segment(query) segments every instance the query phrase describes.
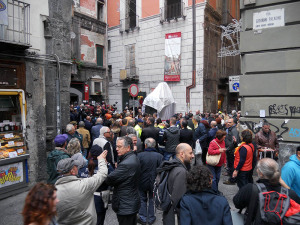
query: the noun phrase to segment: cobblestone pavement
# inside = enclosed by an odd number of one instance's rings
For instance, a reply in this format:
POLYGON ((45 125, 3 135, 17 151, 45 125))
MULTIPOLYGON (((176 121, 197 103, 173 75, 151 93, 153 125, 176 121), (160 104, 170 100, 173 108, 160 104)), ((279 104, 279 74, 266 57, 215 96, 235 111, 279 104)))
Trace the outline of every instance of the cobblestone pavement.
MULTIPOLYGON (((0 201, 0 208, 1 216, 0 225, 23 225, 21 213, 27 192, 25 192, 20 194, 0 201)), ((219 184, 219 189, 224 195, 227 199, 229 203, 232 210, 236 210, 233 204, 232 200, 233 196, 237 193, 238 189, 237 185, 223 185, 223 181, 229 178, 222 175, 219 184)), ((107 212, 105 221, 105 225, 116 225, 118 224, 116 215, 111 208, 110 204, 107 212)), ((162 225, 162 211, 156 211, 157 220, 153 225, 162 225)), ((257 177, 254 177, 255 181, 257 177)))

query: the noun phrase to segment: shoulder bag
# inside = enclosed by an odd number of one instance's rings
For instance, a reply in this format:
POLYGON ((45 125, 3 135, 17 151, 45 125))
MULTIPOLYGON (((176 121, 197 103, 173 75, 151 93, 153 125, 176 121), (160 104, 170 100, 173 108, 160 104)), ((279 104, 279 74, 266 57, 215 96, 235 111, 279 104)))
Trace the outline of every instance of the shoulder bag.
MULTIPOLYGON (((207 164, 212 166, 216 166, 219 162, 221 157, 221 152, 220 154, 212 155, 210 155, 207 151, 206 160, 207 164)), ((221 148, 216 141, 214 141, 218 146, 220 148, 221 150, 221 148)))

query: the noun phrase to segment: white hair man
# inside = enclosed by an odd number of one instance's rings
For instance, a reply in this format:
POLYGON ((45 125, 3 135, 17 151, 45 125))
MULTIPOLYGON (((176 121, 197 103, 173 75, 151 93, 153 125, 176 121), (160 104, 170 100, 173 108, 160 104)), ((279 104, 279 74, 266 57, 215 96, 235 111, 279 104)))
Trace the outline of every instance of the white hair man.
POLYGON ((94 140, 92 146, 96 145, 100 146, 103 150, 107 150, 108 154, 107 155, 107 161, 115 168, 117 160, 117 153, 118 152, 114 151, 111 141, 113 140, 113 132, 111 132, 110 128, 105 126, 104 126, 100 129, 100 133, 99 137, 94 140))

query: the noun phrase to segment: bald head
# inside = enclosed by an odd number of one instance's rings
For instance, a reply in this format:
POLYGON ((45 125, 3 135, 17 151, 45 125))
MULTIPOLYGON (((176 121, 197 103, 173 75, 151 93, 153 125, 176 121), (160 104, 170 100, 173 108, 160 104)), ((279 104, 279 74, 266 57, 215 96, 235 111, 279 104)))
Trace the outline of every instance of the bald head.
POLYGON ((211 127, 214 128, 217 126, 217 122, 215 121, 211 121, 211 127))
POLYGON ((180 161, 186 165, 190 164, 191 162, 194 157, 193 151, 190 145, 189 145, 185 143, 180 143, 176 148, 175 153, 176 151, 176 156, 180 161))

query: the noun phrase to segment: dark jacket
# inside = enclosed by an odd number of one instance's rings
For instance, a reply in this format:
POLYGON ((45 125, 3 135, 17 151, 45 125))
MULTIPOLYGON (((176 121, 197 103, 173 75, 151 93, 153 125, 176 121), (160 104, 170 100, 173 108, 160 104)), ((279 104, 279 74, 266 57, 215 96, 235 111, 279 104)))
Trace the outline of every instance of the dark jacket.
POLYGON ((261 129, 255 136, 255 141, 257 145, 257 148, 260 149, 263 147, 267 147, 272 149, 277 150, 279 149, 279 144, 275 132, 271 131, 267 134, 265 134, 261 129))
POLYGON ((48 178, 47 183, 54 184, 57 180, 59 175, 57 172, 57 165, 58 163, 61 159, 70 158, 70 155, 63 151, 63 149, 57 147, 57 148, 52 151, 48 154, 47 161, 47 173, 49 177, 48 178))
POLYGON ((192 130, 185 128, 186 129, 181 129, 180 132, 180 143, 185 143, 189 144, 192 148, 194 147, 193 132, 192 130))
POLYGON ((157 152, 155 148, 147 148, 142 152, 138 153, 138 157, 140 161, 141 167, 141 171, 140 184, 139 189, 143 191, 153 191, 153 185, 155 181, 156 175, 157 175, 156 170, 160 165, 163 159, 163 156, 157 152))
POLYGON ((97 138, 100 136, 100 130, 103 126, 101 124, 97 124, 91 128, 91 132, 92 142, 97 138))
POLYGON ((121 125, 120 137, 126 136, 127 135, 127 131, 125 130, 127 130, 127 126, 123 125, 122 127, 121 125))
POLYGON ((216 133, 218 130, 218 128, 211 128, 208 133, 207 141, 208 145, 209 145, 211 141, 215 138, 216 133))
MULTIPOLYGON (((236 208, 239 209, 248 208, 249 206, 252 195, 252 191, 254 187, 255 188, 257 199, 256 197, 256 201, 254 205, 257 206, 259 205, 258 200, 258 191, 257 186, 251 183, 246 184, 248 185, 243 186, 233 198, 233 202, 236 208)), ((281 188, 280 184, 279 183, 275 185, 270 184, 268 180, 266 179, 261 179, 256 182, 258 183, 263 183, 266 187, 268 191, 275 191, 280 192, 281 188)), ((293 190, 289 189, 288 193, 289 197, 299 204, 300 204, 300 198, 293 190)), ((255 218, 259 218, 254 223, 255 225, 259 225, 260 224, 259 217, 259 210, 256 209, 259 207, 255 207, 252 215, 250 215, 252 219, 253 222, 255 218)))
POLYGON ((224 196, 221 196, 212 189, 208 189, 201 192, 191 193, 193 192, 187 192, 182 198, 180 204, 180 219, 181 225, 199 225, 197 224, 206 225, 232 225, 232 221, 230 209, 228 202, 224 196))
POLYGON ((85 127, 90 133, 91 131, 91 130, 93 126, 93 125, 90 121, 86 120, 84 121, 85 125, 85 127))
POLYGON ((194 133, 194 142, 196 142, 199 138, 199 141, 201 145, 202 148, 206 148, 208 147, 207 140, 207 132, 205 127, 203 123, 199 122, 197 127, 194 133))
POLYGON ((234 154, 234 150, 238 145, 240 143, 240 139, 239 134, 237 130, 236 125, 233 126, 228 128, 228 131, 225 139, 225 143, 226 149, 227 149, 226 154, 234 154), (233 135, 236 139, 236 142, 233 141, 233 135))
POLYGON ((114 211, 115 211, 117 215, 128 215, 133 214, 138 212, 140 207, 140 200, 138 188, 141 170, 140 165, 138 158, 134 152, 131 151, 121 156, 120 155, 118 166, 113 172, 109 174, 106 181, 109 186, 114 186, 112 201, 112 207, 114 211))
POLYGON ((171 153, 175 153, 175 150, 178 144, 180 144, 180 131, 178 127, 176 126, 172 126, 165 130, 164 135, 163 133, 163 137, 165 144, 165 151, 171 153))
POLYGON ((156 142, 157 144, 159 140, 159 128, 157 128, 152 125, 151 125, 147 127, 142 130, 141 136, 141 140, 144 144, 145 139, 149 138, 153 138, 156 142))
POLYGON ((170 161, 164 161, 161 165, 157 170, 157 172, 159 172, 164 168, 168 167, 171 168, 168 179, 168 189, 171 196, 172 203, 172 207, 170 210, 174 212, 175 209, 178 213, 179 212, 179 208, 177 206, 182 196, 185 194, 186 190, 186 179, 187 173, 188 171, 186 167, 180 160, 175 157, 175 158, 170 161))
POLYGON ((188 126, 192 129, 193 132, 194 130, 194 124, 192 118, 190 118, 186 121, 188 122, 188 126))

